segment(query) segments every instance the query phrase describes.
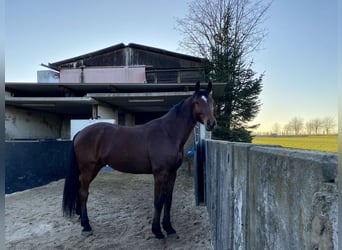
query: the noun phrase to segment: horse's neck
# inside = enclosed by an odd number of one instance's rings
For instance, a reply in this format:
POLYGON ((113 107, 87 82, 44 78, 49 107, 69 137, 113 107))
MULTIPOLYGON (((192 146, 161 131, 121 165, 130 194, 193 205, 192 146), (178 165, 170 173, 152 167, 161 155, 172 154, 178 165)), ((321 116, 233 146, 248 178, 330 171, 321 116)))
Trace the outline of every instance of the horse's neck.
POLYGON ((182 148, 186 142, 191 132, 196 124, 196 120, 194 119, 193 114, 192 106, 190 98, 188 98, 182 103, 180 107, 178 107, 178 111, 174 110, 176 109, 170 111, 165 118, 169 126, 167 126, 166 130, 170 137, 176 141, 179 145, 182 148))

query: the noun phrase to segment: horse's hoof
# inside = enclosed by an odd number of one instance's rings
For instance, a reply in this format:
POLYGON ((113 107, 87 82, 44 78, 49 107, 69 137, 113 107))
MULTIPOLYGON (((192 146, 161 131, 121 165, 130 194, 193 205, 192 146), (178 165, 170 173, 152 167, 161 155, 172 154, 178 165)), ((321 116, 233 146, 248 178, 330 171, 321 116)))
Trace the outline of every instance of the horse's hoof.
POLYGON ((171 234, 167 234, 167 238, 175 239, 179 239, 179 236, 175 233, 169 233, 171 234))
POLYGON ((92 230, 88 231, 86 231, 82 230, 81 234, 83 237, 87 237, 91 235, 93 235, 93 231, 92 230))
POLYGON ((155 235, 156 239, 164 239, 165 237, 163 233, 156 233, 155 235))

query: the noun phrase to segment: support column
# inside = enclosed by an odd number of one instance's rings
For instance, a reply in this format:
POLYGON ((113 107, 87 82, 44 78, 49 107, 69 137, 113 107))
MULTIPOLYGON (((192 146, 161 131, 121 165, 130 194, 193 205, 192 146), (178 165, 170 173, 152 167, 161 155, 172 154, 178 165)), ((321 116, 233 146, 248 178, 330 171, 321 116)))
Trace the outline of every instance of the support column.
POLYGON ((103 104, 99 104, 97 107, 97 119, 115 119, 115 122, 117 125, 118 121, 118 111, 112 108, 111 106, 103 104))
POLYGON ((134 115, 130 114, 131 113, 126 113, 125 118, 125 125, 130 126, 134 126, 135 124, 135 119, 134 115))

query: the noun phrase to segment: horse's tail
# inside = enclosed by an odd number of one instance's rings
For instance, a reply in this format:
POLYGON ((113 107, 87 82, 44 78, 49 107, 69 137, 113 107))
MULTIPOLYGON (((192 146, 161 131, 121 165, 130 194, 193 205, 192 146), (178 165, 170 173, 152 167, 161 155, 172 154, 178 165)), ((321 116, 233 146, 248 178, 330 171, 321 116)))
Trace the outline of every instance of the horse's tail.
POLYGON ((63 195, 63 206, 62 204, 63 211, 63 215, 66 216, 71 217, 76 211, 77 204, 79 201, 79 191, 80 187, 79 174, 80 174, 74 148, 74 141, 77 135, 78 134, 76 134, 73 139, 71 147, 71 152, 69 169, 67 170, 67 174, 65 180, 63 195))

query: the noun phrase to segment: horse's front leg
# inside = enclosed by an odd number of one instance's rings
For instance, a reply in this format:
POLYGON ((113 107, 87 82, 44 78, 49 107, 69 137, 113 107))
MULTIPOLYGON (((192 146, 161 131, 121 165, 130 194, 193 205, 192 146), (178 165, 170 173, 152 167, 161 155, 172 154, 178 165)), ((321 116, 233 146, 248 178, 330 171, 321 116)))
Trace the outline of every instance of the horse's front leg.
POLYGON ((165 191, 166 176, 161 174, 154 174, 154 209, 154 215, 152 225, 152 231, 156 238, 159 239, 163 239, 164 235, 161 230, 160 222, 160 218, 163 206, 166 198, 165 191))
POLYGON ((169 178, 167 182, 165 198, 164 207, 164 216, 162 224, 165 231, 167 232, 168 236, 176 236, 177 238, 176 232, 172 226, 171 223, 170 213, 172 202, 173 190, 176 178, 176 171, 175 171, 171 173, 169 178))
POLYGON ((176 232, 171 225, 170 217, 170 213, 172 198, 173 189, 176 177, 176 171, 170 173, 164 174, 154 174, 155 184, 155 190, 154 205, 155 209, 153 221, 152 226, 152 232, 155 234, 156 238, 161 239, 165 237, 161 230, 160 221, 161 213, 164 206, 164 210, 163 227, 165 231, 166 231, 168 235, 172 235, 176 234, 176 232))

